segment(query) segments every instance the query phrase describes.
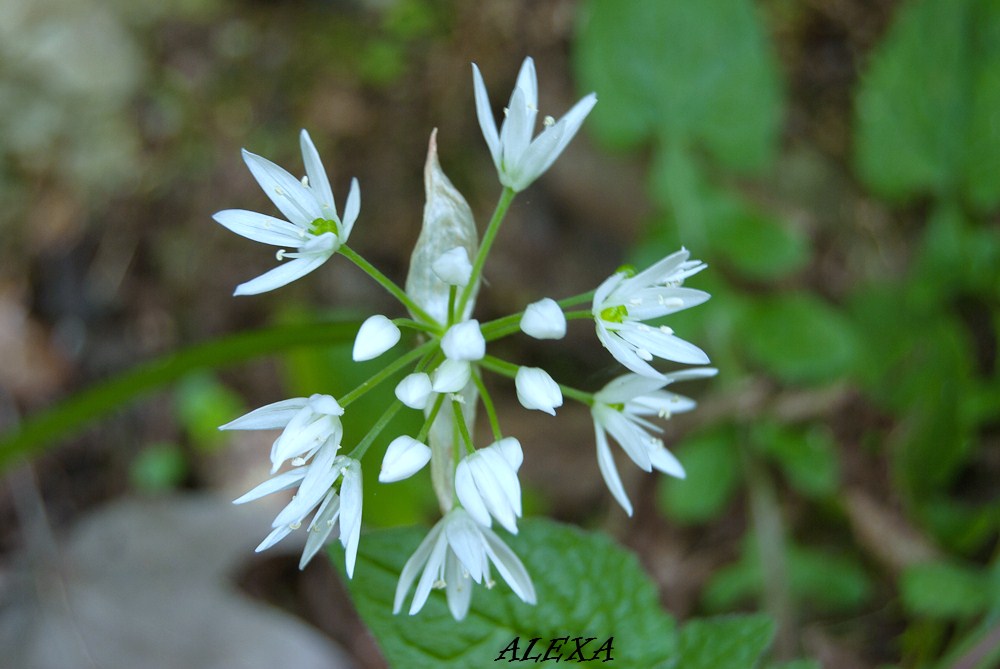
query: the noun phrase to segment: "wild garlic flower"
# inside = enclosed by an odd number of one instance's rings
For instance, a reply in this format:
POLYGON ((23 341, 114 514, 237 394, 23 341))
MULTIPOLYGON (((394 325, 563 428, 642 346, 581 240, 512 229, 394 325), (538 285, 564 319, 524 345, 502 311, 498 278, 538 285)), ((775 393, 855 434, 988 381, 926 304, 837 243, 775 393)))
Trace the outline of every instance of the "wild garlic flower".
POLYGON ((527 335, 539 340, 552 339, 560 339, 565 336, 567 328, 567 322, 563 311, 556 301, 550 298, 545 298, 529 305, 525 310, 519 324, 520 329, 527 335))
POLYGON ((513 534, 517 533, 516 518, 522 516, 521 491, 517 473, 523 461, 523 455, 520 443, 516 438, 507 437, 465 456, 458 465, 455 477, 456 493, 460 502, 476 522, 485 527, 491 527, 491 517, 496 519, 503 527, 513 534))
POLYGON ((363 500, 361 467, 358 461, 337 454, 337 448, 333 442, 327 441, 311 462, 273 477, 234 501, 234 504, 243 504, 276 492, 298 486, 298 492, 274 519, 271 532, 256 548, 257 553, 268 549, 302 526, 307 516, 315 510, 315 514, 307 528, 308 535, 299 566, 302 570, 326 542, 334 526, 339 522, 340 540, 345 549, 347 575, 352 578, 359 543, 363 500), (341 478, 339 495, 334 484, 341 478))
POLYGON ((687 364, 706 364, 710 359, 700 348, 675 336, 672 329, 666 326, 654 327, 641 322, 658 318, 703 303, 711 296, 703 291, 681 287, 684 279, 706 267, 699 261, 688 261, 689 251, 681 249, 632 277, 622 271, 617 272, 603 282, 595 292, 592 309, 598 338, 617 360, 633 372, 653 378, 660 378, 661 374, 648 363, 655 357, 687 364))
POLYGON ((523 62, 499 132, 496 125, 485 84, 477 66, 473 64, 475 99, 478 120, 498 173, 500 182, 518 192, 523 190, 549 168, 572 139, 597 101, 595 93, 588 94, 558 121, 546 116, 542 124, 546 127, 541 134, 533 139, 538 111, 538 86, 533 60, 529 57, 523 62))
POLYGON ((282 247, 277 253, 278 260, 292 259, 256 278, 237 286, 235 295, 257 294, 281 287, 313 271, 329 258, 347 241, 360 210, 360 194, 357 180, 353 178, 342 219, 337 213, 334 198, 327 176, 315 147, 306 131, 302 130, 299 138, 307 176, 301 180, 267 159, 244 150, 244 160, 257 182, 287 220, 247 210, 223 210, 212 216, 218 223, 238 234, 258 242, 282 247), (289 253, 286 248, 296 249, 289 253))
POLYGON ((294 398, 273 403, 257 409, 220 427, 219 430, 257 430, 284 429, 271 448, 272 474, 276 472, 286 460, 292 459, 292 464, 298 466, 303 464, 328 442, 334 444, 334 450, 339 448, 343 433, 341 420, 344 410, 331 395, 315 394, 308 398, 294 398))
POLYGON ((490 572, 491 563, 517 596, 526 603, 533 604, 537 601, 533 583, 522 562, 493 531, 480 525, 463 508, 453 508, 432 529, 403 567, 395 594, 393 609, 394 614, 399 613, 419 573, 419 577, 409 609, 410 616, 418 613, 426 602, 432 589, 445 589, 450 613, 459 621, 465 618, 470 607, 473 582, 491 588, 494 584, 490 572))
POLYGON ((383 483, 396 482, 408 478, 420 470, 430 461, 432 454, 430 448, 426 445, 412 437, 403 435, 395 438, 389 445, 384 456, 378 480, 383 483))
POLYGON ((373 315, 364 321, 360 327, 353 346, 352 359, 357 362, 371 360, 383 354, 397 344, 402 336, 399 329, 393 322, 383 315, 373 315))
POLYGON ((515 386, 518 399, 522 406, 530 410, 539 410, 554 416, 556 408, 562 406, 563 400, 561 389, 548 373, 540 368, 521 366, 515 374, 515 386))
POLYGON ((714 376, 718 371, 713 368, 693 368, 663 375, 658 379, 636 374, 627 374, 612 381, 594 395, 594 403, 591 410, 595 430, 598 465, 608 488, 629 516, 633 513, 632 506, 624 489, 608 443, 608 433, 617 442, 636 465, 648 472, 654 469, 678 478, 684 478, 685 473, 681 464, 666 448, 661 439, 653 434, 663 432, 661 428, 649 421, 647 417, 669 418, 673 414, 692 410, 697 404, 691 399, 661 390, 676 381, 714 376))

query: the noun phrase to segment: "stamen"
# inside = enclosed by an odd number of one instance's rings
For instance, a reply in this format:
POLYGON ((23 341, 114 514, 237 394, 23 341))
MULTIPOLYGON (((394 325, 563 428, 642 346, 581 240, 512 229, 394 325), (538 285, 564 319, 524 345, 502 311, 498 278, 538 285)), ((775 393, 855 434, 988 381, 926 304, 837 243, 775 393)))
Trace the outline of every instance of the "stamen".
POLYGON ((275 255, 278 261, 282 261, 284 258, 287 251, 286 249, 278 249, 275 255))
POLYGON ((304 458, 300 456, 295 458, 290 462, 294 466, 300 466, 304 465, 306 461, 305 458, 304 458))
POLYGON ((664 326, 660 326, 659 330, 664 334, 669 335, 673 335, 675 331, 671 328, 667 326, 663 325, 664 326))
POLYGON ((544 117, 543 121, 543 125, 546 127, 550 127, 554 125, 555 123, 555 119, 551 116, 548 115, 544 117))
POLYGON ((288 525, 291 530, 296 530, 300 528, 301 526, 301 521, 297 521, 288 525))
POLYGON ((641 348, 637 348, 636 353, 641 359, 648 362, 652 360, 653 358, 652 354, 648 350, 641 348))
POLYGON ((302 185, 307 188, 309 188, 309 183, 308 176, 303 176, 301 180, 302 185))

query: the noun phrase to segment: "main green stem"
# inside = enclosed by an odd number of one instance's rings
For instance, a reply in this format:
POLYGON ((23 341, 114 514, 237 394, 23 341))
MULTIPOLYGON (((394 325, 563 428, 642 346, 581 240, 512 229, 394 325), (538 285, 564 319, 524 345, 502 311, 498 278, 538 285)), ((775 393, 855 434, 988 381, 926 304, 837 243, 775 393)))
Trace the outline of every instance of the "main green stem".
POLYGON ((485 262, 491 247, 499 231, 502 222, 517 192, 506 186, 501 194, 495 210, 486 230, 474 261, 470 280, 463 289, 456 312, 460 316, 464 313, 473 291, 480 279, 485 262))

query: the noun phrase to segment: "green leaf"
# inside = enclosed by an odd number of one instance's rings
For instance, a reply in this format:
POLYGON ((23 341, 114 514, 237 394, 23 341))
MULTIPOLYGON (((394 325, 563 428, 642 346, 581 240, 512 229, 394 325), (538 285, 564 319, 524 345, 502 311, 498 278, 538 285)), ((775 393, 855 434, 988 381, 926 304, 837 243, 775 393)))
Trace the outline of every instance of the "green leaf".
POLYGON ((825 497, 835 493, 839 483, 839 465, 834 441, 828 430, 819 425, 809 426, 805 430, 762 421, 752 425, 750 436, 753 444, 778 462, 792 486, 805 495, 812 497, 825 497))
POLYGON ((153 493, 174 489, 182 482, 188 471, 188 464, 183 452, 176 445, 168 443, 150 445, 140 452, 131 463, 129 469, 129 478, 131 485, 142 492, 153 493))
POLYGON ((354 322, 329 322, 288 325, 242 333, 191 346, 182 350, 136 366, 112 378, 73 395, 50 409, 33 415, 16 429, 0 437, 0 471, 21 459, 41 450, 58 438, 64 437, 90 422, 140 398, 148 392, 171 383, 196 370, 218 368, 281 351, 302 347, 327 345, 336 341, 352 341, 360 324, 354 322))
POLYGON ((869 186, 886 197, 903 198, 927 191, 949 200, 957 196, 986 211, 1000 203, 1000 6, 996 0, 918 0, 903 8, 875 56, 857 99, 857 120, 856 153, 859 172, 869 186))
POLYGON ((687 475, 683 480, 661 476, 658 494, 659 507, 671 518, 682 523, 701 523, 710 520, 722 512, 733 496, 740 481, 740 458, 735 446, 733 431, 728 426, 686 438, 676 451, 676 455, 684 467, 687 475))
POLYGON ((733 200, 723 215, 716 217, 711 226, 712 248, 723 257, 725 261, 747 277, 753 279, 774 280, 802 268, 809 259, 810 249, 807 240, 799 231, 766 214, 755 210, 743 203, 733 200))
POLYGON ((590 0, 581 9, 575 60, 580 88, 597 91, 600 102, 588 118, 588 129, 609 145, 622 148, 634 147, 653 137, 704 145, 716 159, 732 168, 754 170, 766 164, 774 153, 781 114, 781 97, 778 69, 752 2, 745 0, 702 0, 698 2, 663 2, 659 0, 635 0, 625 3, 608 0, 590 0))
MULTIPOLYGON (((546 640, 564 636, 596 637, 586 649, 593 650, 613 636, 613 661, 624 667, 656 667, 667 661, 675 651, 674 621, 660 609, 657 590, 641 568, 635 556, 615 544, 609 537, 537 518, 522 520, 519 535, 506 539, 533 578, 539 604, 532 606, 521 603, 500 578, 492 591, 476 585, 469 614, 460 624, 451 619, 442 591, 434 591, 423 610, 415 616, 391 614, 395 588, 401 568, 427 532, 416 527, 373 532, 362 536, 355 574, 349 586, 359 613, 376 637, 390 665, 410 669, 440 669, 490 666, 516 636, 522 653, 526 642, 536 637, 546 640)), ((337 544, 330 550, 343 570, 342 551, 337 544)), ((607 666, 600 662, 589 663, 573 662, 573 666, 607 666)), ((575 648, 571 640, 563 653, 567 654, 575 648)))
POLYGON ((768 669, 822 669, 821 664, 815 660, 799 659, 786 662, 775 663, 768 665, 768 669))
POLYGON ((761 614, 742 616, 731 616, 691 621, 681 629, 678 641, 679 659, 677 665, 678 669, 751 669, 756 666, 770 645, 774 634, 774 624, 769 617, 761 614))
POLYGON ((811 294, 799 292, 758 300, 745 312, 742 324, 743 343, 747 356, 786 383, 821 383, 836 380, 850 370, 857 354, 857 342, 849 321, 837 310, 811 294))
POLYGON ((992 602, 993 588, 989 576, 980 570, 947 562, 913 564, 903 572, 900 583, 903 604, 911 614, 947 619, 956 618, 968 618, 985 611, 992 602))

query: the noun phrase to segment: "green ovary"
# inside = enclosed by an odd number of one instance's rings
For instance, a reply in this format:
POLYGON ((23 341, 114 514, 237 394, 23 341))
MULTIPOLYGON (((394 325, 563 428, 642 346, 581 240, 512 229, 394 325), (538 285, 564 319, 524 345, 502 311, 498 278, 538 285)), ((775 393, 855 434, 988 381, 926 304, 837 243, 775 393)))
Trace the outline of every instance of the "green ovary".
POLYGON ((329 219, 317 218, 310 225, 309 232, 314 235, 318 236, 330 231, 334 234, 339 236, 339 226, 337 222, 329 219))
POLYGON ((628 315, 627 307, 620 305, 613 307, 608 307, 600 312, 600 318, 605 321, 616 323, 622 323, 628 315))

